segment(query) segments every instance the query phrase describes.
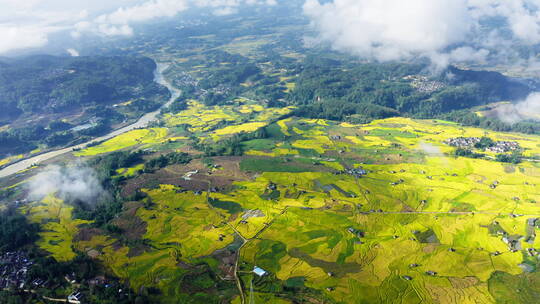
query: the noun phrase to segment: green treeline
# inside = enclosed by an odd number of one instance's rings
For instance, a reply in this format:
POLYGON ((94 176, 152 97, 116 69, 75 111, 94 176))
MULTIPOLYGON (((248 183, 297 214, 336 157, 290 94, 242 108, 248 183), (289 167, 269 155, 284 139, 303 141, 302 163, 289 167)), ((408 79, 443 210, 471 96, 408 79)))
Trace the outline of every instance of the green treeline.
POLYGON ((39 224, 35 223, 29 223, 26 218, 17 211, 15 206, 6 206, 5 210, 0 212, 0 252, 15 250, 21 247, 32 243, 38 239, 38 232, 40 231, 39 224))
POLYGON ((527 120, 514 123, 506 123, 496 118, 486 117, 481 117, 469 110, 459 110, 437 116, 438 118, 451 121, 457 122, 465 126, 471 126, 503 132, 517 132, 529 134, 540 134, 540 124, 535 121, 531 121, 527 120))
POLYGON ((531 92, 527 86, 494 72, 461 70, 451 66, 438 76, 431 76, 426 72, 427 66, 422 64, 390 63, 343 64, 338 61, 315 58, 306 58, 296 81, 296 87, 287 97, 290 103, 301 106, 297 114, 303 116, 330 119, 360 121, 400 115, 422 118, 432 118, 452 111, 465 109, 501 100, 517 100, 525 97, 531 92))
POLYGON ((0 71, 0 102, 5 110, 1 115, 13 118, 24 113, 36 113, 59 112, 85 105, 114 102, 133 97, 134 87, 140 86, 139 90, 151 92, 159 89, 157 85, 151 86, 156 65, 150 58, 125 56, 117 57, 70 57, 35 56, 4 63, 0 71))

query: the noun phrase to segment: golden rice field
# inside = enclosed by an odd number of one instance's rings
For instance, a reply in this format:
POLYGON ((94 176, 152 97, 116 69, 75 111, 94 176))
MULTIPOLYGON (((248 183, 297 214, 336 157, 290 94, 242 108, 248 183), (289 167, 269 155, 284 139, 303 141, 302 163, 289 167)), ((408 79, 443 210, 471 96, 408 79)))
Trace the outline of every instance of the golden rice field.
POLYGON ((148 129, 138 129, 122 134, 95 146, 89 147, 74 153, 77 156, 92 156, 116 151, 131 147, 158 144, 166 141, 168 130, 165 128, 152 128, 148 129))
POLYGON ((72 250, 73 239, 78 233, 80 225, 91 223, 88 221, 72 218, 73 207, 64 203, 63 201, 51 195, 38 202, 35 202, 30 205, 23 207, 21 211, 23 214, 27 215, 30 221, 41 225, 42 232, 40 232, 40 238, 37 242, 37 246, 50 253, 53 258, 60 262, 68 261, 74 258, 77 254, 72 250))
POLYGON ((173 186, 162 185, 160 189, 150 190, 147 192, 152 199, 156 204, 156 208, 152 210, 140 209, 137 215, 148 224, 146 231, 145 237, 158 246, 168 246, 177 247, 182 256, 188 259, 195 258, 209 254, 223 246, 228 241, 232 241, 229 227, 220 225, 221 219, 214 210, 210 209, 206 201, 206 197, 202 195, 196 196, 192 192, 176 193, 173 186), (218 240, 220 234, 230 235, 221 244, 218 240), (212 225, 218 226, 214 229, 212 225))
POLYGON ((175 126, 185 124, 191 125, 191 131, 205 131, 212 128, 220 122, 233 122, 240 121, 244 116, 242 115, 263 112, 260 105, 254 104, 244 104, 237 108, 233 108, 233 106, 218 106, 208 107, 196 101, 193 100, 189 102, 189 107, 187 110, 174 114, 166 114, 164 117, 167 126, 175 126))
POLYGON ((233 111, 224 107, 207 107, 200 103, 195 101, 189 101, 189 109, 175 114, 166 114, 163 119, 168 127, 171 127, 186 124, 191 126, 190 129, 192 132, 201 131, 205 131, 212 128, 222 121, 228 122, 232 122, 239 118, 233 111))
MULTIPOLYGON (((147 148, 170 142, 174 142, 189 139, 184 136, 176 136, 170 129, 187 124, 189 131, 197 135, 203 140, 210 139, 217 141, 221 138, 244 132, 252 132, 267 125, 271 121, 291 112, 294 107, 280 108, 265 108, 251 100, 243 99, 241 107, 231 106, 218 106, 208 107, 194 100, 190 100, 188 109, 175 114, 166 113, 162 118, 166 128, 156 128, 138 129, 122 134, 95 146, 89 147, 74 153, 75 157, 94 156, 134 147, 147 148), (227 126, 218 127, 223 124, 227 126)), ((0 165, 4 162, 12 161, 10 159, 0 160, 0 165)))
POLYGON ((241 105, 237 110, 239 112, 243 114, 250 114, 256 112, 260 112, 264 111, 264 107, 260 105, 249 105, 243 104, 245 105, 241 105))
POLYGON ((189 103, 189 109, 175 114, 165 114, 163 119, 167 127, 173 127, 183 125, 189 125, 189 131, 200 135, 207 134, 214 140, 218 140, 222 137, 237 134, 243 132, 251 132, 267 125, 269 121, 276 119, 291 112, 294 107, 280 108, 265 108, 259 104, 247 99, 238 99, 237 101, 243 103, 239 106, 231 106, 229 105, 208 107, 192 99, 189 103), (223 123, 227 126, 219 128, 223 123))
POLYGON ((126 178, 135 176, 138 173, 144 170, 145 167, 144 164, 139 164, 129 168, 121 168, 116 170, 116 174, 119 176, 122 176, 126 178))
MULTIPOLYGON (((443 143, 448 139, 458 137, 478 137, 487 136, 497 141, 516 141, 523 149, 524 157, 533 157, 540 156, 540 136, 512 133, 495 132, 477 128, 463 127, 456 124, 440 121, 424 121, 405 118, 393 118, 377 121, 364 125, 354 125, 347 123, 338 124, 321 120, 296 120, 294 126, 288 125, 292 118, 276 122, 283 134, 289 137, 293 148, 312 150, 320 154, 324 154, 328 150, 340 149, 350 151, 365 149, 375 150, 379 149, 383 150, 392 148, 423 152, 428 146, 439 153, 449 153, 455 149, 443 143), (341 136, 340 140, 331 140, 329 134, 341 136)), ((256 155, 277 155, 268 151, 248 151, 247 154, 256 155)), ((495 156, 493 152, 486 151, 486 155, 495 156)))
MULTIPOLYGON (((345 166, 362 167, 371 173, 357 180, 347 175, 334 175, 326 173, 264 173, 254 182, 242 183, 237 191, 227 195, 220 194, 222 199, 239 203, 246 209, 260 208, 267 217, 251 219, 246 223, 235 222, 236 228, 247 237, 251 237, 271 222, 271 226, 243 248, 243 261, 264 268, 282 282, 302 278, 306 287, 322 291, 329 298, 346 303, 377 303, 399 298, 405 303, 492 303, 497 301, 491 290, 495 274, 502 273, 515 276, 523 274, 522 264, 534 265, 537 261, 524 254, 528 248, 539 248, 540 240, 534 238, 526 242, 531 234, 527 219, 540 217, 540 191, 540 170, 534 162, 512 165, 486 160, 448 157, 443 154, 454 150, 443 143, 446 139, 461 136, 489 136, 497 140, 518 141, 528 155, 538 155, 539 138, 534 136, 493 132, 437 121, 419 121, 402 118, 394 118, 358 125, 286 120, 277 123, 283 134, 291 137, 292 149, 315 151, 325 155, 340 148, 343 152, 335 161, 321 163, 339 171, 345 166), (514 236, 522 236, 519 250, 512 252, 501 236, 493 231, 493 222, 502 231, 514 236), (268 201, 263 199, 269 182, 278 184, 279 195, 268 201), (376 155, 381 162, 363 163, 362 154, 376 155), (416 233, 434 235, 436 240, 422 242, 416 233), (351 227, 364 232, 365 237, 358 237, 347 230, 351 227), (422 155, 411 162, 404 158, 409 155, 422 155), (436 276, 426 275, 427 270, 437 272, 436 276), (292 193, 303 190, 301 195, 292 193)), ((275 148, 271 151, 251 150, 247 154, 276 157, 275 148)), ((254 276, 245 274, 242 279, 247 285, 254 276)), ((255 288, 265 289, 267 285, 261 284, 255 288)))
POLYGON ((288 128, 287 122, 292 121, 292 118, 287 118, 289 119, 284 119, 277 122, 278 125, 281 129, 281 131, 284 135, 289 136, 291 135, 289 131, 289 126, 288 128))
POLYGON ((221 46, 220 48, 228 52, 233 54, 237 54, 248 57, 252 57, 256 55, 259 48, 263 46, 272 42, 272 41, 268 39, 251 36, 246 36, 240 37, 234 39, 231 43, 221 46))
POLYGON ((286 115, 292 112, 292 111, 295 107, 290 106, 292 107, 278 108, 268 108, 264 111, 259 112, 257 116, 254 117, 254 120, 259 121, 268 121, 276 119, 284 115, 286 115))
MULTIPOLYGON (((488 136, 496 140, 518 141, 527 156, 540 156, 540 137, 463 127, 449 122, 392 118, 361 125, 322 120, 290 118, 272 122, 281 112, 271 109, 261 109, 247 100, 238 107, 229 106, 209 107, 193 102, 188 110, 163 118, 169 128, 185 124, 194 132, 215 140, 243 132, 250 132, 269 125, 271 137, 245 142, 247 149, 238 167, 252 175, 231 185, 225 192, 198 193, 170 185, 160 185, 153 189, 142 189, 147 196, 131 217, 138 229, 143 228, 138 245, 120 242, 117 238, 98 234, 89 240, 73 242, 82 221, 72 220, 70 207, 51 197, 23 209, 32 221, 41 223, 44 228, 38 245, 60 261, 74 257, 72 247, 84 252, 93 249, 99 251, 99 258, 116 275, 129 281, 135 289, 151 286, 161 289, 163 303, 172 303, 185 293, 181 286, 191 264, 203 261, 218 275, 223 275, 221 262, 212 255, 243 240, 238 266, 244 292, 257 302, 292 303, 300 298, 327 303, 394 303, 397 298, 402 303, 506 303, 515 296, 533 300, 540 291, 532 284, 520 285, 519 292, 509 287, 511 280, 538 280, 535 272, 526 275, 523 270, 539 266, 538 258, 527 255, 528 249, 540 249, 540 239, 536 238, 536 228, 527 224, 530 218, 540 218, 540 164, 528 161, 515 165, 480 159, 449 157, 455 148, 444 144, 445 140, 455 137, 488 136), (251 273, 254 265, 268 271, 268 276, 260 278, 251 273), (342 172, 354 168, 367 170, 367 175, 360 177, 342 172), (514 240, 517 248, 511 247, 505 236, 514 240), (258 120, 263 114, 273 118, 268 120, 258 120), (46 220, 58 217, 58 222, 46 220)), ((112 149, 116 141, 120 147, 160 143, 169 136, 166 128, 140 130, 126 137, 122 136, 83 151, 79 155, 96 155, 112 149)), ((144 167, 140 166, 118 169, 117 175, 132 176, 144 167)), ((232 303, 241 303, 237 296, 232 303)))
MULTIPOLYGON (((501 236, 491 235, 487 227, 496 220, 507 233, 525 235, 527 217, 512 218, 509 214, 516 211, 535 216, 540 215, 540 207, 525 201, 519 205, 512 201, 512 196, 526 189, 513 185, 516 177, 500 180, 502 187, 517 187, 508 192, 490 191, 486 185, 479 186, 469 177, 477 175, 485 165, 468 163, 462 167, 448 166, 448 172, 460 172, 451 185, 437 181, 426 183, 424 174, 416 173, 404 176, 405 184, 390 190, 388 185, 395 177, 385 172, 376 173, 357 182, 353 178, 311 173, 264 174, 258 185, 241 184, 243 189, 264 189, 269 180, 276 183, 281 194, 276 201, 258 202, 252 198, 260 196, 261 190, 244 190, 232 193, 225 199, 241 203, 244 208, 260 208, 269 218, 251 220, 236 228, 249 238, 266 223, 274 219, 271 226, 243 249, 243 260, 273 273, 281 281, 303 276, 306 286, 319 290, 333 289, 326 295, 336 300, 351 303, 357 301, 384 302, 389 299, 404 298, 408 304, 422 300, 429 303, 464 303, 477 301, 490 303, 494 301, 488 290, 488 281, 495 271, 502 271, 516 276, 523 271, 518 265, 526 261, 522 252, 510 253, 501 236), (432 230, 438 240, 432 243, 420 243, 413 231, 423 231, 432 230), (314 181, 323 185, 334 184, 342 191, 356 194, 359 198, 351 198, 334 189, 325 194, 314 181), (474 207, 474 213, 454 214, 461 204, 474 207), (349 226, 364 231, 365 237, 359 238, 349 232, 349 226), (283 249, 268 256, 268 241, 283 249), (294 181, 296 190, 306 191, 304 195, 288 197, 294 181), (439 273, 435 278, 423 273, 430 270, 439 273), (390 213, 370 213, 369 209, 380 209, 390 213), (400 278, 407 275, 414 279, 410 282, 400 278), (281 215, 277 212, 288 206, 287 211, 281 215), (408 265, 418 263, 418 268, 411 269, 408 265), (420 206, 420 200, 427 200, 426 206, 420 206), (475 171, 467 171, 470 166, 477 167, 475 171), (502 252, 498 257, 491 254, 497 251, 502 252), (434 292, 443 287, 444 293, 434 292), (362 195, 368 189, 370 194, 362 195)), ((419 166, 406 169, 413 171, 420 168, 433 173, 439 166, 419 166)), ((530 244, 523 242, 524 249, 538 246, 539 241, 530 244)), ((505 173, 501 166, 491 169, 500 175, 505 173)), ((397 168, 381 166, 369 170, 397 168)))
POLYGON ((17 156, 13 156, 2 159, 0 159, 0 166, 3 166, 8 164, 16 160, 20 160, 20 159, 24 158, 24 155, 15 155, 17 156))
POLYGON ((247 123, 239 125, 228 126, 224 128, 220 129, 214 131, 213 134, 214 135, 219 138, 220 136, 237 134, 243 132, 253 132, 267 125, 267 123, 263 122, 249 122, 251 123, 247 123))
POLYGON ((147 207, 140 207, 135 215, 145 223, 145 232, 142 237, 152 248, 135 254, 129 246, 125 245, 118 246, 117 240, 103 236, 95 236, 89 241, 83 241, 76 244, 80 250, 98 249, 100 253, 99 257, 119 278, 128 279, 136 290, 142 286, 153 286, 162 290, 164 295, 162 300, 166 303, 171 303, 182 293, 177 285, 187 271, 178 268, 178 262, 188 263, 202 258, 225 246, 233 241, 233 235, 230 227, 223 224, 221 216, 209 206, 204 195, 196 195, 192 192, 179 192, 180 189, 170 185, 162 185, 157 189, 145 190, 154 205, 147 207), (220 242, 220 235, 224 236, 220 242))

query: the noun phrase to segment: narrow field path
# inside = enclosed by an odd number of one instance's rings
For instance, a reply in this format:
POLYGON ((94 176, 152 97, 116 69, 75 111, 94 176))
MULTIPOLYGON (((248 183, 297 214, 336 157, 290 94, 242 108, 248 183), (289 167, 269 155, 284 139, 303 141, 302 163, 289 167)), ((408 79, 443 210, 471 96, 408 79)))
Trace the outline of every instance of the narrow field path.
POLYGON ((196 181, 206 182, 208 185, 208 190, 206 193, 206 200, 209 208, 218 214, 222 218, 224 223, 233 230, 234 234, 241 238, 242 243, 238 249, 235 262, 235 267, 234 274, 236 283, 240 296, 242 304, 246 304, 246 298, 243 286, 238 274, 240 273, 239 269, 239 265, 241 254, 241 249, 251 241, 256 239, 267 229, 272 226, 272 225, 278 217, 286 213, 290 206, 287 206, 277 215, 269 222, 264 225, 260 230, 256 232, 252 238, 247 238, 240 233, 233 225, 226 221, 225 216, 214 207, 210 202, 210 190, 212 187, 212 182, 205 180, 198 180, 196 181))
POLYGON ((242 235, 234 226, 227 222, 225 216, 214 207, 210 202, 210 196, 212 185, 211 181, 205 180, 198 180, 196 181, 206 182, 208 185, 208 189, 206 193, 206 200, 208 207, 212 210, 219 216, 222 218, 224 223, 234 231, 234 234, 241 238, 242 243, 238 249, 235 261, 235 265, 234 276, 235 280, 240 296, 242 304, 245 304, 245 295, 243 290, 242 283, 238 275, 239 262, 241 249, 247 244, 249 240, 242 235))

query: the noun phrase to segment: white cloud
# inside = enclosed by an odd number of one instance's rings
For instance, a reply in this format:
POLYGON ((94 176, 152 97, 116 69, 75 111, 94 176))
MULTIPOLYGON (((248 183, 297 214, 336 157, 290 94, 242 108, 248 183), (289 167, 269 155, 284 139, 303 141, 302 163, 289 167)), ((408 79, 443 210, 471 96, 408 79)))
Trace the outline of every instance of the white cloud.
POLYGON ((48 36, 53 33, 63 30, 75 20, 81 16, 82 11, 66 7, 62 10, 57 10, 51 9, 58 0, 50 0, 50 7, 43 5, 45 0, 27 0, 23 1, 13 0, 0 0, 0 53, 4 53, 9 51, 30 48, 38 48, 48 44, 48 36))
POLYGON ((130 36, 133 34, 133 30, 130 26, 126 24, 122 25, 114 25, 108 24, 104 23, 106 24, 98 24, 97 27, 97 31, 102 34, 108 36, 130 36))
POLYGON ((221 15, 233 13, 242 5, 276 5, 276 0, 113 0, 72 1, 66 0, 0 0, 0 54, 20 49, 44 47, 48 42, 51 34, 63 31, 71 33, 72 38, 78 39, 87 34, 96 34, 106 36, 129 36, 133 34, 132 24, 173 16, 192 7, 210 7, 215 14, 221 15))
MULTIPOLYGON (((276 0, 148 0, 139 4, 127 7, 121 7, 111 13, 101 15, 97 17, 91 22, 86 24, 85 30, 93 31, 108 36, 128 36, 134 34, 130 24, 139 22, 143 22, 164 17, 172 17, 192 7, 206 7, 213 8, 213 14, 219 16, 234 14, 241 5, 277 5, 276 0)), ((80 28, 71 34, 75 37, 80 36, 81 32, 80 28)))
POLYGON ((458 62, 485 63, 487 57, 490 53, 490 51, 485 49, 476 49, 466 46, 460 47, 450 50, 447 52, 432 52, 427 55, 430 59, 436 72, 441 70, 448 66, 449 64, 458 62))
POLYGON ((437 157, 442 157, 445 155, 444 154, 439 147, 434 145, 430 143, 425 142, 421 141, 419 145, 419 150, 423 151, 425 153, 430 156, 437 157))
POLYGON ((540 120, 540 92, 534 92, 529 95, 526 99, 516 104, 505 104, 500 106, 495 109, 495 112, 499 119, 504 122, 512 124, 527 119, 540 120))
MULTIPOLYGON (((421 56, 430 58, 438 65, 443 65, 447 62, 484 60, 489 56, 500 54, 515 56, 515 52, 506 47, 515 44, 514 39, 524 44, 540 44, 540 0, 331 0, 321 4, 321 0, 305 0, 304 11, 320 34, 316 40, 331 43, 334 48, 364 57, 383 61, 410 58, 421 56), (480 21, 489 17, 502 18, 507 24, 506 29, 481 32, 480 21), (502 38, 505 30, 510 31, 511 37, 502 38)), ((0 54, 19 49, 40 47, 46 45, 51 34, 61 31, 70 32, 74 39, 90 33, 108 36, 128 36, 133 34, 132 24, 173 16, 192 7, 207 8, 215 15, 233 14, 243 5, 278 5, 278 0, 95 0, 91 1, 45 0, 0 0, 0 54)))
POLYGON ((29 48, 43 47, 48 41, 47 36, 50 31, 39 27, 27 26, 19 26, 3 24, 0 24, 0 54, 11 50, 29 48))
POLYGON ((107 194, 100 184, 97 174, 92 168, 86 166, 82 163, 77 163, 69 167, 63 167, 52 165, 47 167, 30 180, 27 186, 29 192, 28 197, 33 200, 39 200, 49 195, 53 194, 62 199, 71 201, 74 200, 80 200, 87 203, 95 203, 99 200, 107 196, 107 194))
POLYGON ((151 0, 139 4, 128 7, 121 7, 111 13, 101 15, 97 17, 91 22, 86 24, 86 30, 94 30, 101 34, 108 36, 129 36, 133 34, 133 31, 129 24, 133 23, 142 22, 161 17, 172 17, 185 10, 188 8, 188 0, 151 0))
POLYGON ((476 11, 476 16, 480 18, 486 16, 499 16, 506 19, 513 34, 524 42, 533 43, 540 43, 540 18, 539 11, 540 1, 536 0, 514 0, 510 1, 506 0, 470 0, 473 7, 476 11))
POLYGON ((394 0, 339 0, 322 5, 316 0, 308 0, 304 6, 304 11, 312 20, 314 24, 320 31, 322 39, 333 43, 334 47, 347 50, 362 56, 384 61, 411 57, 416 54, 425 54, 441 51, 449 45, 463 40, 473 24, 467 14, 467 7, 464 0, 410 0, 406 1, 394 0))
POLYGON ((475 61, 484 61, 490 55, 503 54, 507 50, 496 50, 502 45, 508 44, 508 40, 518 40, 522 43, 531 44, 540 43, 540 0, 368 0, 335 0, 322 4, 317 0, 305 0, 304 13, 310 18, 312 25, 319 32, 316 41, 330 43, 335 49, 351 53, 361 57, 380 61, 403 60, 419 57, 428 57, 439 67, 452 62, 475 61), (494 16, 505 21, 511 37, 505 37, 495 28, 486 33, 480 23, 494 16))
POLYGON ((230 7, 222 7, 224 8, 219 8, 214 10, 213 13, 214 15, 219 16, 224 16, 233 14, 237 12, 236 8, 230 7))
POLYGON ((72 48, 68 48, 67 50, 66 48, 66 52, 72 56, 73 57, 79 57, 80 55, 80 54, 76 49, 72 48))
POLYGON ((122 25, 132 22, 141 22, 160 17, 171 17, 188 8, 187 0, 151 0, 153 1, 148 1, 141 4, 126 8, 122 7, 110 14, 99 16, 96 20, 100 23, 106 23, 122 25))

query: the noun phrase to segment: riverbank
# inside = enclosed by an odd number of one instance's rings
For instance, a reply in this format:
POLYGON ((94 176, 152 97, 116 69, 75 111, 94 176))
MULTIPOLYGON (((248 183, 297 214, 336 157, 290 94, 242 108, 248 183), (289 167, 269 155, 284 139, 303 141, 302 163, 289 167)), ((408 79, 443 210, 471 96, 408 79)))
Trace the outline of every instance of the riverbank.
POLYGON ((172 104, 180 95, 180 90, 172 86, 164 77, 163 72, 168 68, 169 64, 157 63, 154 81, 161 85, 165 86, 170 91, 171 95, 170 99, 156 111, 150 112, 142 116, 134 123, 111 132, 107 134, 91 140, 84 143, 48 152, 24 159, 0 169, 0 178, 4 178, 26 169, 35 165, 38 165, 48 160, 73 151, 86 148, 88 145, 107 140, 132 130, 145 127, 149 125, 149 123, 155 121, 160 113, 161 109, 165 108, 172 104))

